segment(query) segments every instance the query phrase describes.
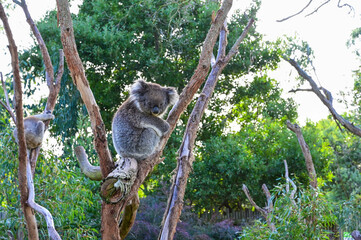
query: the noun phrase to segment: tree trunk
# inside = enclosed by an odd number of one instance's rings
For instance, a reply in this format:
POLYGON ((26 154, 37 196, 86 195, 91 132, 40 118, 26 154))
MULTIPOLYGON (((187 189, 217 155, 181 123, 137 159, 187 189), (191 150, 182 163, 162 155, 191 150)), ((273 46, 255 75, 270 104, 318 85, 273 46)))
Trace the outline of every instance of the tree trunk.
POLYGON ((29 238, 33 240, 39 239, 37 225, 34 213, 27 203, 28 195, 29 194, 27 186, 26 168, 28 159, 27 158, 26 142, 25 141, 23 114, 22 93, 19 66, 17 47, 13 38, 11 30, 3 7, 0 2, 0 17, 3 23, 6 34, 8 39, 11 58, 12 70, 13 68, 15 102, 16 123, 18 138, 18 148, 19 170, 18 174, 19 182, 19 186, 21 198, 20 197, 21 204, 25 217, 29 238))

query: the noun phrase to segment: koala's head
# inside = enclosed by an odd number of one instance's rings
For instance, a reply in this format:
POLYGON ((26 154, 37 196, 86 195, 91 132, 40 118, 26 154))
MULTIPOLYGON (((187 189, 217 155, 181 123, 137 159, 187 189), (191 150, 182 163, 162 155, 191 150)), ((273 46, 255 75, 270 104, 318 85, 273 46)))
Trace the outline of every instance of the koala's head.
POLYGON ((158 84, 153 83, 149 83, 142 80, 139 80, 132 85, 131 92, 131 97, 134 101, 139 110, 152 115, 158 116, 163 114, 167 109, 169 105, 174 105, 178 99, 178 95, 175 88, 171 87, 163 87, 158 84))

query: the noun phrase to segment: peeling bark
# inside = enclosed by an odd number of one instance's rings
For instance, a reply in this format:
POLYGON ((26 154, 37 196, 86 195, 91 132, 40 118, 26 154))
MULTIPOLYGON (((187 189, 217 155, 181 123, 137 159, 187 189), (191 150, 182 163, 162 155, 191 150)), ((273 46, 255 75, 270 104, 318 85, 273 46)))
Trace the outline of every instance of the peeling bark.
POLYGON ((312 158, 309 148, 303 137, 301 129, 297 124, 291 124, 290 121, 287 121, 287 127, 296 134, 300 146, 306 161, 306 166, 310 180, 310 185, 315 189, 317 189, 317 177, 312 158))
POLYGON ((164 240, 169 239, 173 239, 183 206, 183 200, 188 177, 191 170, 194 159, 193 150, 199 124, 210 99, 213 93, 220 74, 224 68, 235 54, 238 52, 238 48, 243 39, 244 39, 253 23, 253 19, 251 19, 242 34, 234 44, 227 56, 226 55, 227 38, 226 23, 225 21, 219 36, 219 41, 218 54, 204 87, 190 116, 188 121, 183 140, 183 142, 179 150, 178 164, 176 170, 176 174, 174 177, 173 182, 168 200, 168 204, 163 219, 162 226, 162 230, 159 236, 159 239, 164 240))

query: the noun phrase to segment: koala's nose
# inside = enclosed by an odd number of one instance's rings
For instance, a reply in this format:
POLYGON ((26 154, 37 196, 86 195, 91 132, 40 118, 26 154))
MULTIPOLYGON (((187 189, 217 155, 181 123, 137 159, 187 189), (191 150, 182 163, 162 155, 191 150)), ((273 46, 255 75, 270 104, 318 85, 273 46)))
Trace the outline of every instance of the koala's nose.
POLYGON ((160 111, 158 107, 156 105, 154 108, 153 106, 152 113, 155 114, 159 114, 160 111))

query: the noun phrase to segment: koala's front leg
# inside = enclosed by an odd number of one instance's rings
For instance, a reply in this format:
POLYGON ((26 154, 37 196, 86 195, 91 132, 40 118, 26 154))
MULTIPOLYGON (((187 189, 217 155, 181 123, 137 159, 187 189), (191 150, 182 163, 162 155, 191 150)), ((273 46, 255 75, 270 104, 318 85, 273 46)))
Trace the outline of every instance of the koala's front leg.
POLYGON ((168 131, 170 127, 168 123, 164 120, 158 117, 152 116, 148 116, 147 118, 143 118, 142 121, 142 127, 145 128, 150 128, 154 130, 159 137, 162 137, 168 131))

